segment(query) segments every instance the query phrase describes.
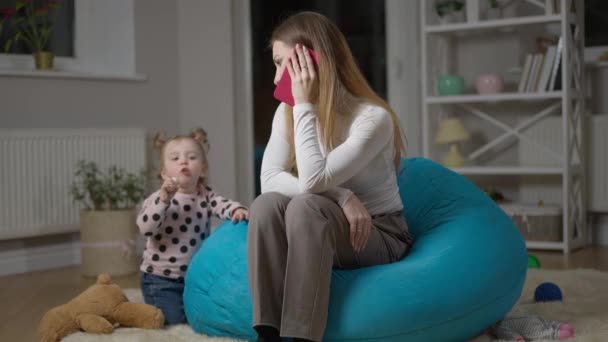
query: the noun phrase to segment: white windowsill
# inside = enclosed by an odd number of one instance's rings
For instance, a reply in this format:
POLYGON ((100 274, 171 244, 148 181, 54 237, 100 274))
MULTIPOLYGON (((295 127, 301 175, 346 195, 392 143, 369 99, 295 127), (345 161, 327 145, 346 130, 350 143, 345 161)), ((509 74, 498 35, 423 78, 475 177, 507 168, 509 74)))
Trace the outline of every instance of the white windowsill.
POLYGON ((131 75, 127 74, 116 74, 96 72, 95 73, 91 72, 67 71, 61 70, 50 71, 28 70, 0 69, 0 77, 6 76, 11 77, 42 78, 74 79, 96 80, 105 81, 123 81, 142 82, 148 79, 147 75, 143 74, 135 74, 131 75))

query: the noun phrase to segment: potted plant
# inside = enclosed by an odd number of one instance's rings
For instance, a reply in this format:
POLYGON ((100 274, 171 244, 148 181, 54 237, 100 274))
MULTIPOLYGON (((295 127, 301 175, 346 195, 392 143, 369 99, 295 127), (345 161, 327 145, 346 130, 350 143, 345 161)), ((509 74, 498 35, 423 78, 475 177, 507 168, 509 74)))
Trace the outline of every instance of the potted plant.
POLYGON ((437 0, 435 4, 435 9, 441 23, 444 24, 451 23, 464 22, 465 18, 464 7, 465 7, 464 0, 437 0))
POLYGON ((518 1, 508 0, 488 0, 488 7, 486 17, 489 20, 493 20, 503 18, 513 17, 516 16, 518 1))
POLYGON ((135 222, 135 207, 144 198, 145 178, 145 172, 141 170, 140 174, 128 173, 124 169, 112 166, 105 172, 101 171, 95 162, 81 160, 77 163, 75 171, 75 179, 69 191, 75 202, 81 205, 82 209, 80 213, 81 253, 81 273, 86 276, 96 276, 100 273, 107 273, 111 275, 122 275, 136 272, 138 268, 138 258, 135 254, 135 241, 137 234, 137 228, 135 222))
POLYGON ((33 55, 35 61, 36 69, 43 70, 53 70, 54 53, 49 48, 49 41, 53 32, 58 12, 58 8, 62 5, 56 0, 33 1, 35 0, 17 0, 14 11, 15 12, 11 12, 11 23, 15 32, 14 36, 6 41, 4 49, 7 53, 15 43, 22 42, 26 45, 33 55))
POLYGON ((502 10, 501 8, 498 0, 488 0, 489 7, 487 11, 487 19, 490 20, 500 19, 502 15, 502 10))

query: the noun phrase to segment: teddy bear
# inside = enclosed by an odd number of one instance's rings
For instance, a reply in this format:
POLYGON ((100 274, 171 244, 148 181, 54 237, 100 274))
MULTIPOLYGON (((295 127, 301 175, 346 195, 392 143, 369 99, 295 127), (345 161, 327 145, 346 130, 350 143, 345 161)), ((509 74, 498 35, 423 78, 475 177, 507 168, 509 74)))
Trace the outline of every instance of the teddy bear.
POLYGON ((150 329, 157 329, 164 326, 164 317, 161 310, 151 305, 130 302, 117 284, 113 283, 109 275, 100 273, 95 284, 91 286, 79 295, 66 303, 51 309, 44 314, 39 325, 40 342, 58 342, 64 337, 80 330, 91 333, 113 333, 115 324, 131 327, 150 329))

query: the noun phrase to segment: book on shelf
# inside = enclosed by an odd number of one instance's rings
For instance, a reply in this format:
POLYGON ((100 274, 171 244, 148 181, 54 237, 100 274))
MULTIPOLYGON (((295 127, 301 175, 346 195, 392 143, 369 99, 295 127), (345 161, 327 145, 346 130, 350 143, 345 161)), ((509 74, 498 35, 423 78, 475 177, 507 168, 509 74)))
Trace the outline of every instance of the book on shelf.
POLYGON ((550 45, 545 53, 528 53, 525 58, 521 77, 518 86, 518 92, 541 92, 559 90, 561 85, 560 75, 561 73, 561 58, 563 47, 563 42, 560 36, 557 45, 550 45))
POLYGON ((525 58, 525 60, 520 80, 518 86, 518 92, 521 93, 525 92, 526 88, 526 84, 531 67, 532 62, 533 58, 532 54, 527 54, 525 58))
POLYGON ((539 78, 537 86, 535 90, 538 92, 543 92, 548 90, 549 81, 551 74, 553 61, 554 61, 557 48, 553 44, 547 48, 547 52, 545 54, 545 61, 543 64, 541 72, 540 70, 539 78))
POLYGON ((544 55, 539 53, 530 53, 526 55, 523 71, 522 69, 522 75, 518 89, 521 92, 531 92, 536 91, 536 86, 538 79, 538 70, 540 69, 544 59, 544 55))
POLYGON ((563 40, 560 36, 556 49, 556 55, 554 61, 552 65, 552 69, 549 82, 546 89, 549 90, 554 90, 561 89, 561 59, 563 48, 563 40))
POLYGON ((529 77, 526 89, 527 92, 535 92, 537 87, 539 76, 540 71, 544 62, 545 55, 541 53, 535 53, 533 59, 533 65, 529 77))

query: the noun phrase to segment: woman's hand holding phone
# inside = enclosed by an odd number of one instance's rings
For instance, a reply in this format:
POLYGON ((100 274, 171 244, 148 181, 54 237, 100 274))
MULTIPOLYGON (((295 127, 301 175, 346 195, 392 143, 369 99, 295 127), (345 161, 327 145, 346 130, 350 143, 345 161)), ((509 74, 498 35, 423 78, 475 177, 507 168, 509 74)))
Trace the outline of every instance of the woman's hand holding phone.
POLYGON ((318 93, 317 76, 314 63, 310 54, 307 48, 299 44, 296 44, 294 55, 288 62, 287 69, 292 80, 292 92, 295 104, 306 103, 310 103, 316 100, 318 93))
POLYGON ((280 101, 292 106, 301 103, 310 103, 316 101, 318 94, 318 87, 317 72, 318 56, 314 50, 311 50, 297 43, 293 53, 287 61, 282 76, 278 83, 273 96, 280 101))

